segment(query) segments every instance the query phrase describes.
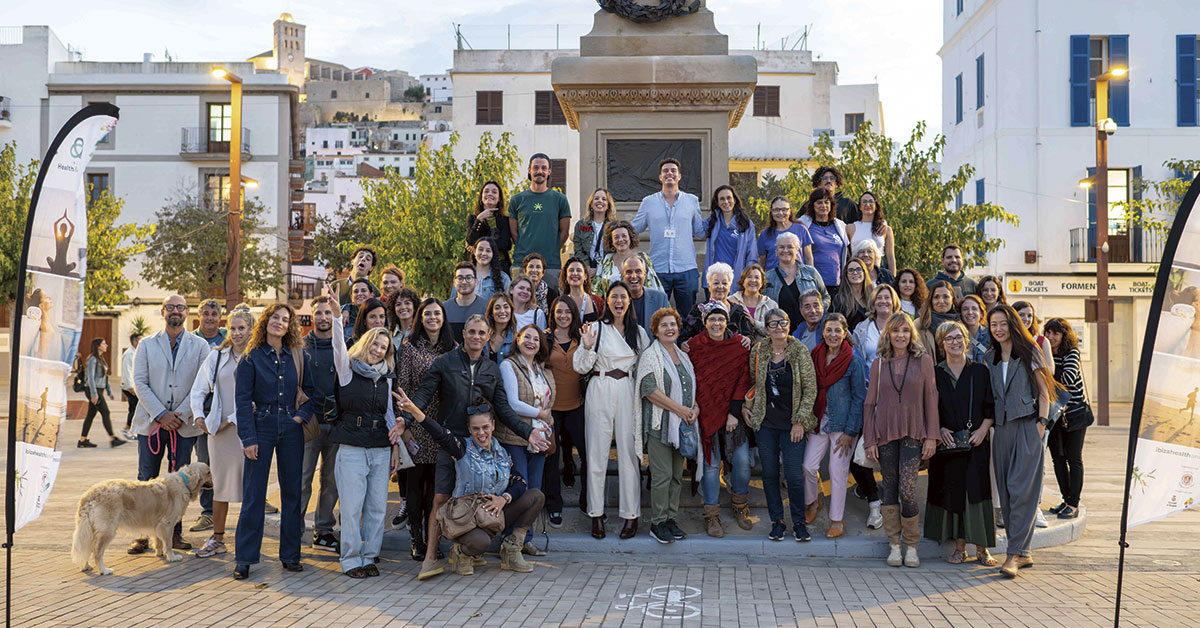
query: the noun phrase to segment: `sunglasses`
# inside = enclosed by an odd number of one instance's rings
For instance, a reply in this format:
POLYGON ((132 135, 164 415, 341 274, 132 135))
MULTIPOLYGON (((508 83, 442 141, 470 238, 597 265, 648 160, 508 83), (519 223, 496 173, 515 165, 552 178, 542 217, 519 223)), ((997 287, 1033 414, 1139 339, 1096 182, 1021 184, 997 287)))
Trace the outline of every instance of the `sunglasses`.
POLYGON ((467 407, 466 412, 468 416, 482 414, 490 414, 491 410, 491 406, 487 404, 481 404, 467 407))

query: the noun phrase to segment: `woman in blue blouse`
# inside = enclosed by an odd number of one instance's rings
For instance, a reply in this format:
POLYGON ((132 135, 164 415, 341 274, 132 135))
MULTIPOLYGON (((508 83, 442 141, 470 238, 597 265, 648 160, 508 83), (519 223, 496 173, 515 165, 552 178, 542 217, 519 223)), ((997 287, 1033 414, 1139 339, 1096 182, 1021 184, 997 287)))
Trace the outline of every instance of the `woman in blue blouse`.
MULTIPOLYGON (((744 208, 740 199, 732 187, 728 185, 721 185, 714 192, 711 203, 710 215, 704 227, 707 235, 705 255, 705 268, 719 261, 727 264, 733 269, 734 277, 740 277, 742 271, 745 267, 758 261, 758 252, 755 226, 744 208)), ((701 273, 704 288, 708 291, 706 273, 701 273)))
POLYGON ((838 287, 841 283, 841 271, 846 265, 849 242, 845 223, 837 217, 834 209, 836 201, 832 192, 825 188, 815 188, 810 195, 806 213, 797 220, 808 229, 813 242, 812 247, 813 266, 820 272, 826 288, 831 295, 836 295, 838 287))

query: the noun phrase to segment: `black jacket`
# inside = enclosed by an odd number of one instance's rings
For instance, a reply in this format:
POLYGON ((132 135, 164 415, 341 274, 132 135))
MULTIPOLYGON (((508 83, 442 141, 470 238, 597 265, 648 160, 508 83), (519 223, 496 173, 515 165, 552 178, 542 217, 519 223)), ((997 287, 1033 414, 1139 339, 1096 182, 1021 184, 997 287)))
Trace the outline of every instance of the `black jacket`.
POLYGON ((512 246, 512 241, 508 216, 497 213, 493 217, 497 227, 493 230, 489 225, 487 220, 477 220, 473 214, 468 216, 467 225, 467 246, 474 246, 479 239, 490 236, 496 241, 496 245, 499 250, 495 252, 495 256, 499 259, 502 269, 506 271, 511 265, 510 253, 512 246))
MULTIPOLYGON (((318 339, 311 330, 304 338, 304 347, 303 351, 305 360, 304 377, 302 387, 306 395, 312 400, 314 416, 323 422, 329 422, 338 415, 336 398, 337 376, 333 363, 332 339, 318 339), (329 420, 325 419, 326 409, 330 413, 329 420)), ((332 333, 340 333, 341 329, 334 329, 332 333)))
MULTIPOLYGON (((518 417, 509 404, 502 382, 499 366, 485 356, 476 361, 473 376, 471 369, 471 361, 461 346, 436 358, 415 392, 407 391, 413 403, 424 411, 436 397, 439 402, 439 414, 436 421, 457 436, 470 437, 467 410, 479 396, 489 401, 496 419, 526 441, 532 432, 532 426, 518 417)), ((410 414, 404 412, 403 417, 411 426, 415 422, 410 414)))

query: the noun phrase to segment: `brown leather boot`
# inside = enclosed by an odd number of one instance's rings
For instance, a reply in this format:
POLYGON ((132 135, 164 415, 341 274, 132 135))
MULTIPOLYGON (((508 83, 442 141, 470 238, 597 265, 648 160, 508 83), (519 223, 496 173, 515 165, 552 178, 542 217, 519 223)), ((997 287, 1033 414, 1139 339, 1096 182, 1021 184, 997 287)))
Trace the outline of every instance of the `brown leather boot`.
POLYGON ((887 560, 889 566, 898 567, 903 564, 901 549, 901 531, 902 527, 900 513, 900 505, 881 505, 881 513, 883 517, 884 529, 888 537, 890 551, 887 560))
POLYGON ((738 526, 744 530, 752 530, 753 524, 750 518, 750 510, 747 501, 747 495, 734 495, 731 495, 731 506, 738 526))
POLYGON ((719 505, 704 505, 704 516, 706 533, 710 536, 716 538, 724 538, 725 532, 720 517, 720 509, 719 505))

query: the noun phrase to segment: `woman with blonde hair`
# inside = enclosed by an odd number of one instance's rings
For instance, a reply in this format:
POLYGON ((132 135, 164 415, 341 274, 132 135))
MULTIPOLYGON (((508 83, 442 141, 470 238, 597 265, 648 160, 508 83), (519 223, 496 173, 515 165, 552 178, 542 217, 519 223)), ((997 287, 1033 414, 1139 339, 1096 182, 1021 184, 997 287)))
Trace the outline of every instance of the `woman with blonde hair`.
POLYGON ((213 532, 201 548, 194 552, 197 557, 207 557, 228 552, 224 540, 229 504, 242 502, 243 464, 246 458, 236 429, 236 369, 243 356, 255 319, 248 310, 235 309, 229 315, 227 324, 228 334, 220 346, 208 354, 196 376, 189 396, 189 400, 195 422, 208 436, 209 460, 212 474, 213 492, 213 532))
POLYGON ((572 256, 584 260, 590 271, 594 273, 605 256, 612 252, 611 241, 604 241, 608 227, 617 220, 616 206, 612 202, 607 188, 596 188, 587 200, 583 219, 576 222, 572 238, 572 256))
POLYGON ((917 339, 917 331, 907 314, 896 312, 889 318, 880 336, 876 362, 870 368, 868 388, 863 410, 865 454, 868 460, 879 463, 882 479, 879 488, 884 525, 889 538, 890 552, 886 561, 889 566, 919 567, 917 547, 921 535, 916 483, 921 460, 930 458, 935 452, 940 430, 938 415, 938 399, 933 360, 917 339), (901 536, 907 548, 901 556, 901 536))

